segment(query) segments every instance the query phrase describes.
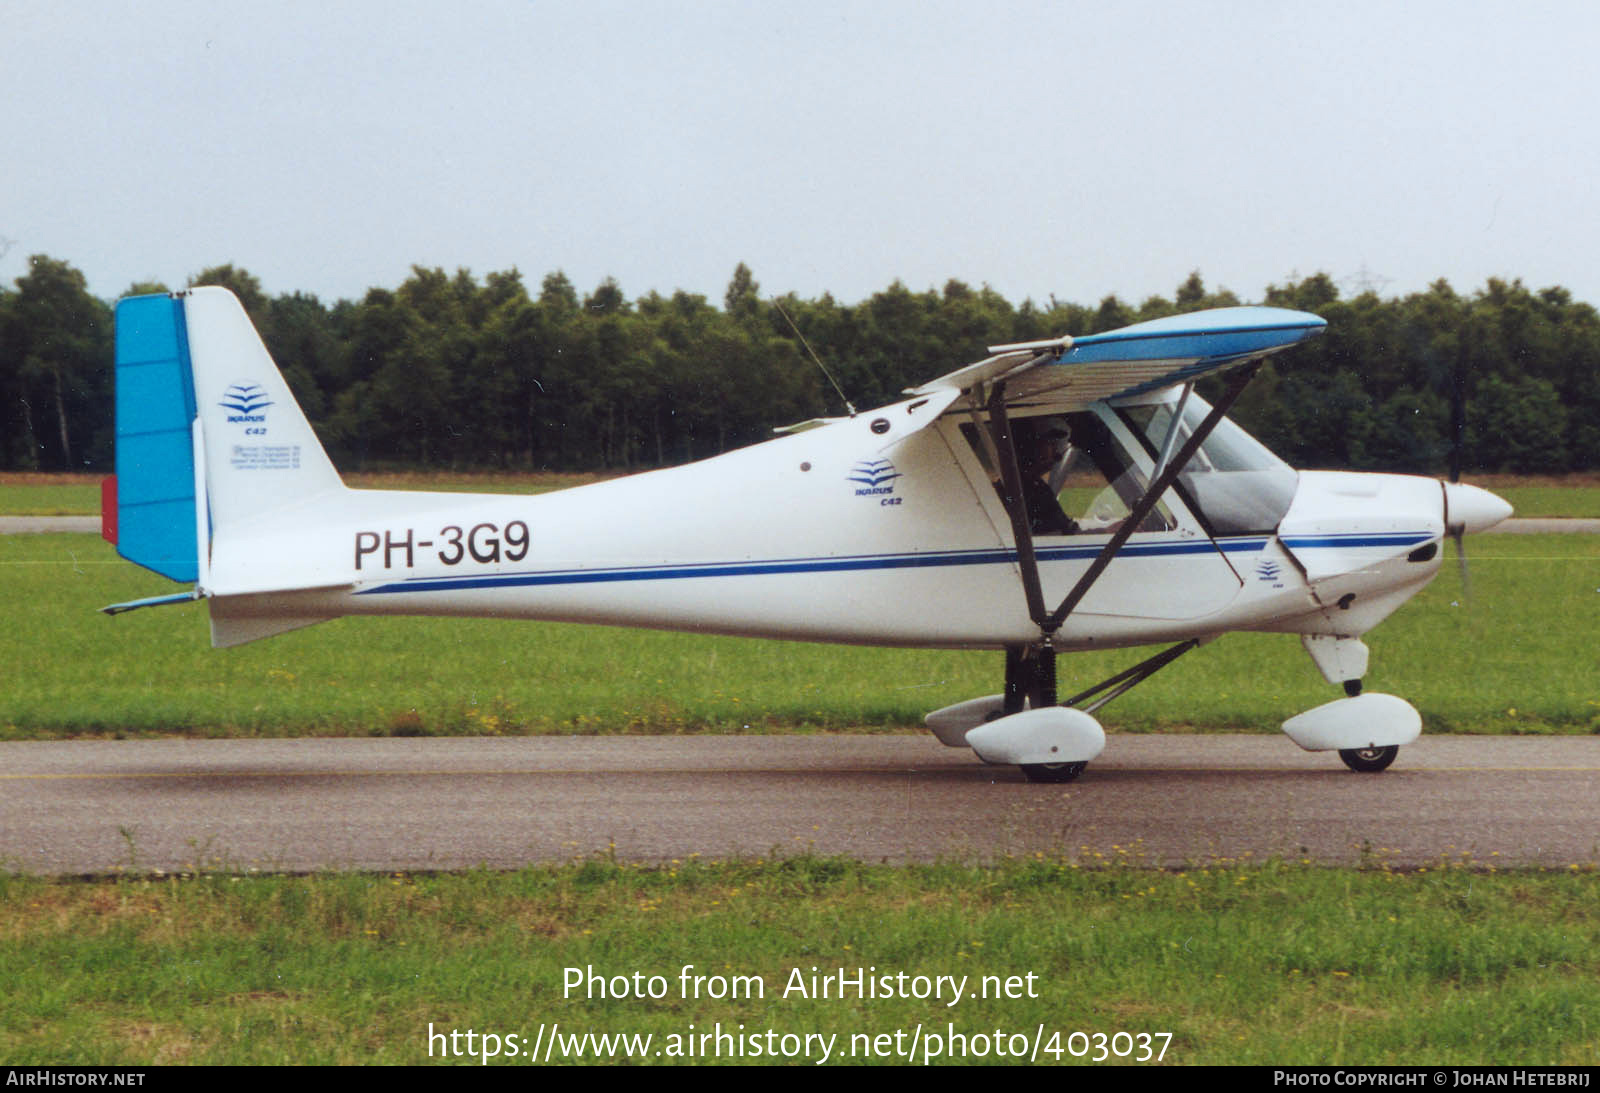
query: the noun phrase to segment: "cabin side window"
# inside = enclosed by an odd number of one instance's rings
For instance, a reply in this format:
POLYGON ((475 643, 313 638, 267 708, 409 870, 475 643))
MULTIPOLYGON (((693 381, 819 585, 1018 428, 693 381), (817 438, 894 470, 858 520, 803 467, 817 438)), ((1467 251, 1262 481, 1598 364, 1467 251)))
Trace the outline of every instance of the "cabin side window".
MULTIPOLYGON (((1222 536, 1274 532, 1292 502, 1299 481, 1295 471, 1237 425, 1224 416, 1176 480, 1188 506, 1199 515, 1212 535, 1222 536)), ((1212 408, 1197 394, 1189 398, 1180 419, 1174 421, 1178 401, 1122 408, 1117 412, 1144 444, 1154 460, 1164 451, 1177 452, 1212 408)))
MULTIPOLYGON (((1147 480, 1108 425, 1092 412, 1012 417, 1011 426, 1022 482, 1022 503, 1035 536, 1102 535, 1118 531, 1147 487, 1147 480)), ((960 426, 1002 500, 1009 503, 990 438, 970 422, 960 426)), ((1176 520, 1165 504, 1160 502, 1137 530, 1143 532, 1162 532, 1176 527, 1176 520)))

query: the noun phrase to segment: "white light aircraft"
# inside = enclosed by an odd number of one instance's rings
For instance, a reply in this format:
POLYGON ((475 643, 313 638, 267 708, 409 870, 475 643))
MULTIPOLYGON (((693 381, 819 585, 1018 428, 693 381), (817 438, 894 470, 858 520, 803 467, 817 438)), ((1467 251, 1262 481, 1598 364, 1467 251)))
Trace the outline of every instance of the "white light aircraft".
POLYGON ((1438 573, 1443 536, 1485 530, 1511 514, 1503 500, 1474 486, 1400 475, 1294 471, 1224 416, 1263 358, 1322 332, 1325 321, 1309 313, 1249 306, 1178 315, 1092 336, 992 347, 990 357, 908 391, 904 401, 870 412, 798 425, 770 441, 700 462, 537 496, 354 490, 345 487, 236 298, 219 287, 125 299, 117 306, 116 471, 105 498, 107 533, 124 557, 194 589, 105 610, 205 599, 215 647, 233 646, 345 615, 501 616, 843 643, 1004 650, 1005 691, 930 713, 926 722, 943 744, 969 747, 985 762, 1018 765, 1032 781, 1070 781, 1106 746, 1095 711, 1182 654, 1230 630, 1297 633, 1322 675, 1346 695, 1286 721, 1282 728, 1303 749, 1337 751, 1352 770, 1382 771, 1421 730, 1420 714, 1402 698, 1361 690, 1369 653, 1360 639, 1438 573), (1057 652, 1175 643, 1086 691, 1061 699, 1056 692, 1057 652), (1193 391, 1196 379, 1225 371, 1230 382, 1214 407, 1193 391), (1093 496, 1067 513, 1057 497, 1093 496))

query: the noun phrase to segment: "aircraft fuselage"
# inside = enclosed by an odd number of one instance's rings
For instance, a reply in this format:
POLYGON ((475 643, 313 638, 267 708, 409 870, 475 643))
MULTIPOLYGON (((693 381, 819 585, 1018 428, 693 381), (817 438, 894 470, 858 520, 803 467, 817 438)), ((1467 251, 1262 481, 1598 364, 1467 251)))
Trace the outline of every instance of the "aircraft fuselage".
MULTIPOLYGON (((956 413, 929 424, 922 416, 942 411, 938 401, 913 400, 697 463, 535 496, 341 490, 306 500, 316 515, 276 513, 215 544, 209 587, 221 645, 230 619, 380 614, 491 616, 587 622, 778 638, 924 647, 1003 647, 1038 639, 1019 586, 1016 549, 1002 504, 956 413)), ((1437 573, 1444 518, 1440 482, 1403 476, 1307 473, 1279 527, 1244 534, 1212 535, 1179 495, 1168 499, 1170 528, 1135 534, 1056 637, 1060 649, 1127 646, 1240 629, 1359 635, 1387 615, 1437 573)), ((1052 605, 1088 566, 1110 532, 1038 537, 1041 582, 1052 605)))

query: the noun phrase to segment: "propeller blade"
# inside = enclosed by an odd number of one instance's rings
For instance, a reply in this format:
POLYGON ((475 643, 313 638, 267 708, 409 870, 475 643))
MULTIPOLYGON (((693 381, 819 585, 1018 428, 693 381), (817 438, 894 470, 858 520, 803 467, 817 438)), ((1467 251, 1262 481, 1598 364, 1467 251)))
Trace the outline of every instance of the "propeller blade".
POLYGON ((1470 584, 1464 544, 1464 534, 1484 531, 1498 524, 1512 515, 1512 507, 1501 498, 1481 488, 1450 481, 1443 486, 1445 531, 1455 542, 1464 600, 1470 596, 1470 584))

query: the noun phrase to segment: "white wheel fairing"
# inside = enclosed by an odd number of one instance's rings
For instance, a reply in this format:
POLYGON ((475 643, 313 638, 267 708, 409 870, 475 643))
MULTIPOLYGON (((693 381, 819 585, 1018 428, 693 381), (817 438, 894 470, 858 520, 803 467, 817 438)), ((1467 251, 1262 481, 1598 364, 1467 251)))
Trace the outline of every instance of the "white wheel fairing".
POLYGON ((1408 702, 1396 696, 1375 692, 1366 693, 1333 701, 1291 718, 1283 724, 1283 729, 1298 746, 1307 751, 1352 750, 1398 747, 1414 742, 1421 733, 1421 715, 1408 702))

